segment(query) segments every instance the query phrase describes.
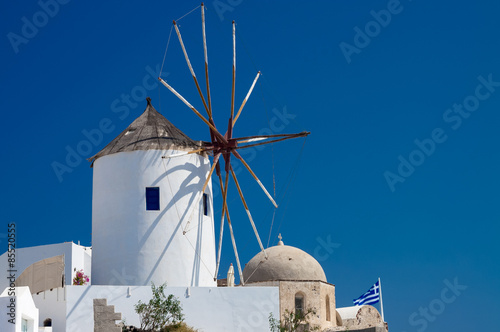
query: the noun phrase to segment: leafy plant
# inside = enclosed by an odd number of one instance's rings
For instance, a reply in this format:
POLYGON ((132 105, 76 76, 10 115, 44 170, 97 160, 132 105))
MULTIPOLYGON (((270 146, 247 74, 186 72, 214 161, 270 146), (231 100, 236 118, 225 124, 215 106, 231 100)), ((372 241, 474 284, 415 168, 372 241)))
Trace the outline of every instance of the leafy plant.
POLYGON ((317 313, 311 308, 304 312, 302 310, 295 312, 290 312, 287 308, 282 320, 275 319, 270 312, 269 319, 270 332, 299 332, 319 331, 321 327, 317 326, 310 326, 309 320, 309 316, 317 313))
POLYGON ((199 330, 196 330, 189 326, 185 323, 183 322, 179 322, 181 323, 173 324, 166 326, 162 329, 161 328, 161 332, 196 332, 199 330))
POLYGON ((183 321, 184 317, 180 303, 180 301, 172 294, 165 296, 164 291, 166 284, 161 285, 157 287, 152 283, 152 289, 153 297, 147 304, 140 301, 135 305, 135 311, 140 315, 141 330, 150 331, 161 331, 161 329, 169 325, 180 323, 183 321))
POLYGON ((85 285, 89 282, 89 278, 88 276, 84 274, 83 270, 82 269, 75 272, 77 273, 73 279, 73 285, 85 285))

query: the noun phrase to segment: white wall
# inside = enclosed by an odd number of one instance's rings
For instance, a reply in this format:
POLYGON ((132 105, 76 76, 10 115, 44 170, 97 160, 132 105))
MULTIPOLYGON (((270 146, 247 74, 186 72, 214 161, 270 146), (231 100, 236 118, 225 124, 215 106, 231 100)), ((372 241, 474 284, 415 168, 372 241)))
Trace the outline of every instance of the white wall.
MULTIPOLYGON (((60 255, 64 255, 65 259, 65 282, 67 285, 71 285, 74 274, 74 268, 81 269, 83 268, 85 273, 90 273, 91 266, 89 263, 89 258, 85 264, 85 257, 88 256, 91 250, 90 248, 78 245, 71 242, 65 242, 63 243, 46 245, 16 249, 16 259, 15 263, 17 272, 16 274, 16 278, 20 276, 25 269, 35 262, 51 257, 60 255), (76 265, 72 263, 74 258, 76 265)), ((10 284, 6 277, 9 275, 8 271, 7 251, 4 254, 0 256, 0 277, 0 292, 4 290, 10 284)))
POLYGON ((73 243, 72 246, 72 252, 71 261, 72 269, 71 280, 74 278, 76 273, 74 269, 79 270, 83 269, 84 273, 88 276, 91 283, 91 252, 92 252, 90 247, 83 247, 73 243))
POLYGON ((11 308, 7 306, 11 305, 10 298, 11 297, 0 297, 0 313, 1 317, 0 322, 0 331, 5 332, 17 332, 16 329, 16 323, 17 319, 15 311, 13 312, 12 313, 13 316, 9 316, 11 313, 11 308), (14 320, 14 324, 8 321, 10 320, 12 319, 14 320))
POLYGON ((86 286, 68 286, 64 288, 58 288, 32 295, 34 303, 39 310, 39 324, 43 325, 44 320, 48 318, 52 318, 52 332, 66 332, 66 299, 65 301, 67 287, 88 287, 86 286))
POLYGON ((209 216, 203 216, 202 203, 200 199, 202 186, 210 170, 210 162, 208 158, 196 154, 166 159, 161 159, 165 155, 182 151, 160 150, 124 152, 103 156, 94 162, 92 226, 92 285, 145 285, 166 283, 170 286, 216 286, 213 278, 215 270, 215 246, 211 181, 205 191, 209 198, 209 216), (160 187, 160 211, 146 211, 145 194, 145 187, 160 187))
MULTIPOLYGON (((181 302, 186 323, 205 332, 260 332, 269 330, 268 317, 271 312, 274 317, 279 317, 279 294, 278 287, 236 287, 232 288, 224 287, 197 287, 189 289, 189 297, 187 287, 166 287, 165 294, 174 294, 181 302)), ((109 305, 115 305, 115 312, 120 312, 128 324, 139 326, 139 318, 134 309, 134 305, 139 301, 148 302, 151 297, 151 286, 131 286, 131 297, 127 296, 127 286, 68 286, 67 291, 67 332, 87 332, 93 330, 93 298, 106 298, 109 305)))
POLYGON ((21 322, 23 318, 28 320, 28 332, 38 332, 38 326, 39 322, 38 317, 38 310, 35 306, 28 287, 17 287, 15 290, 15 294, 12 298, 15 298, 15 310, 14 312, 7 306, 11 305, 11 296, 13 294, 9 294, 9 290, 5 290, 0 297, 0 313, 1 317, 0 322, 0 331, 5 332, 21 332, 21 322), (8 321, 10 319, 15 319, 15 325, 8 321), (15 318, 11 318, 10 313, 15 314, 15 318))

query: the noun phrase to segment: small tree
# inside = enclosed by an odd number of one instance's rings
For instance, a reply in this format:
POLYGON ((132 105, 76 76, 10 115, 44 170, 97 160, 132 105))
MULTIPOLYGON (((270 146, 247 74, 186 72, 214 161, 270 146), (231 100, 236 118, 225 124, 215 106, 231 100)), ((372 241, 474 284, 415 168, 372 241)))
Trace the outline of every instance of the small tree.
POLYGON ((135 305, 135 311, 140 315, 141 329, 147 331, 159 331, 167 325, 182 322, 184 318, 179 300, 175 296, 171 294, 167 296, 164 293, 165 284, 156 287, 152 282, 152 289, 153 297, 147 304, 140 301, 135 305))
POLYGON ((319 326, 310 327, 309 319, 308 316, 316 314, 315 310, 310 308, 306 312, 300 311, 295 312, 291 312, 287 309, 285 310, 285 314, 282 321, 274 318, 272 313, 270 313, 269 318, 269 324, 271 332, 294 332, 298 331, 302 332, 317 331, 321 330, 319 326))

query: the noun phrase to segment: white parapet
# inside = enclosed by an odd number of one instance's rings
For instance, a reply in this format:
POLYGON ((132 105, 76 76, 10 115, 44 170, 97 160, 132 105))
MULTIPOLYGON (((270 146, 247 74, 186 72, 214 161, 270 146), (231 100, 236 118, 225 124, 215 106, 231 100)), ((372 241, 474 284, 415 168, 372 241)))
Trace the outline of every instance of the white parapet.
MULTIPOLYGON (((279 317, 279 287, 274 286, 260 287, 167 287, 163 290, 165 295, 173 294, 180 301, 186 324, 205 332, 255 332, 268 331, 269 326, 268 318, 271 313, 275 318, 279 317)), ((108 305, 114 306, 114 312, 119 313, 127 325, 140 326, 140 319, 134 307, 139 301, 147 304, 152 297, 151 286, 67 286, 63 289, 54 290, 40 293, 25 299, 24 303, 34 302, 40 310, 39 320, 41 326, 45 319, 51 318, 53 332, 86 332, 93 331, 94 324, 93 313, 93 299, 106 299, 108 305)))
MULTIPOLYGON (((279 287, 191 287, 167 287, 164 291, 165 295, 172 294, 179 299, 186 324, 205 332, 254 332, 269 331, 268 317, 272 313, 274 317, 279 317, 279 287)), ((116 313, 120 313, 128 325, 140 326, 139 315, 134 311, 134 306, 139 300, 146 303, 152 298, 151 286, 139 286, 131 287, 130 294, 127 286, 71 286, 67 287, 66 332, 85 332, 92 331, 93 325, 93 299, 106 298, 108 305, 113 305, 116 313)))

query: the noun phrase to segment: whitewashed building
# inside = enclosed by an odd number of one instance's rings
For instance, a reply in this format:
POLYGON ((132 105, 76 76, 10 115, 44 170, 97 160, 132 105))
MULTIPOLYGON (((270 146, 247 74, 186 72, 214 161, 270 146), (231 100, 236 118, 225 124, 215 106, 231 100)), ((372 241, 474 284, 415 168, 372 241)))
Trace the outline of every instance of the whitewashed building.
POLYGON ((0 330, 3 332, 13 332, 38 331, 39 319, 39 311, 36 307, 28 287, 18 287, 13 289, 6 288, 0 296, 0 306, 1 308, 0 313, 2 318, 0 321, 0 330))
MULTIPOLYGON (((196 152, 203 143, 193 141, 155 110, 149 98, 146 110, 126 129, 90 160, 94 171, 92 214, 92 248, 70 243, 64 243, 18 249, 16 286, 19 319, 9 325, 0 325, 1 331, 20 331, 87 332, 94 331, 94 299, 106 299, 129 325, 139 326, 139 318, 133 307, 140 300, 146 303, 151 297, 151 283, 158 285, 167 283, 166 293, 179 297, 187 324, 206 332, 239 331, 269 331, 268 316, 281 317, 286 309, 290 311, 314 308, 317 313, 312 322, 327 330, 346 330, 335 304, 335 286, 329 283, 320 264, 311 256, 299 249, 282 244, 269 248, 267 260, 260 252, 251 260, 243 272, 248 282, 244 287, 219 287, 214 279, 216 264, 212 189, 210 181, 204 192, 200 192, 212 166, 207 154, 196 152), (72 279, 80 269, 91 279, 88 285, 72 285, 72 279), (174 158, 161 158, 174 154, 181 155, 174 158)), ((369 307, 370 320, 358 327, 379 332, 387 329, 375 308, 369 307)), ((0 302, 3 308, 11 300, 8 295, 9 281, 0 277, 0 289, 4 290, 0 302)), ((7 271, 7 252, 0 257, 0 269, 7 271)), ((346 318, 351 318, 353 310, 344 310, 346 318)), ((350 320, 350 332, 357 328, 350 320)))

